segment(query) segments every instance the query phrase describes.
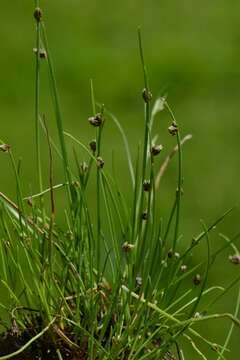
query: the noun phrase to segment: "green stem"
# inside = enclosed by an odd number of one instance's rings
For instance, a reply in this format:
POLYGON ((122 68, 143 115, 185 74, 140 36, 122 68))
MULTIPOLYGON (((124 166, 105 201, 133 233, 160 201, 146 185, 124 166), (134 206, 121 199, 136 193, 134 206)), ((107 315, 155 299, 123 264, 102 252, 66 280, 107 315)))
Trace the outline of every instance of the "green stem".
MULTIPOLYGON (((35 135, 36 147, 37 169, 38 180, 40 192, 43 190, 42 176, 41 161, 40 141, 39 136, 39 128, 40 106, 40 60, 39 56, 40 48, 40 23, 38 20, 36 23, 36 55, 35 76, 35 135)), ((36 8, 38 5, 38 1, 36 1, 36 8)))
MULTIPOLYGON (((149 133, 149 127, 151 118, 150 107, 150 100, 145 99, 145 121, 144 144, 143 152, 142 167, 142 174, 140 186, 140 203, 138 217, 138 239, 137 254, 136 258, 138 259, 141 252, 141 248, 143 244, 142 233, 142 218, 141 216, 143 212, 144 196, 143 183, 145 179, 146 175, 147 161, 147 154, 150 134, 149 133)), ((139 48, 142 67, 144 79, 144 84, 145 88, 144 91, 148 94, 150 93, 149 89, 149 85, 147 71, 144 59, 143 48, 142 44, 141 31, 139 27, 138 32, 139 48)))
POLYGON ((63 124, 62 113, 60 107, 59 95, 58 93, 57 86, 54 69, 49 48, 48 43, 46 31, 44 24, 41 21, 41 28, 43 36, 43 40, 47 54, 50 81, 52 89, 53 95, 53 100, 55 113, 56 117, 57 127, 60 144, 62 157, 63 161, 63 165, 66 182, 70 185, 67 187, 68 191, 68 197, 71 208, 72 197, 70 188, 71 190, 72 179, 68 159, 63 129, 63 124))
MULTIPOLYGON (((181 206, 182 188, 182 158, 181 139, 179 129, 178 130, 176 136, 177 136, 178 156, 178 182, 176 194, 176 218, 174 235, 173 244, 173 252, 175 251, 177 243, 177 241, 179 237, 179 233, 180 215, 181 206)), ((166 101, 165 102, 166 107, 169 112, 172 119, 177 126, 177 123, 174 115, 170 107, 166 101)))

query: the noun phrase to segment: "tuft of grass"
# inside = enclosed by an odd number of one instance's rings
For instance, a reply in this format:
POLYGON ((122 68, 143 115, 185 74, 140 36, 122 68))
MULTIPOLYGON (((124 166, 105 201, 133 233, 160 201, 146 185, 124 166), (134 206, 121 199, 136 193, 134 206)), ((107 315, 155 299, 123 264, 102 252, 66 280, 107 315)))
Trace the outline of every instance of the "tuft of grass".
POLYGON ((240 298, 238 293, 234 313, 215 313, 214 305, 239 282, 239 276, 226 287, 208 285, 208 275, 217 257, 229 247, 235 253, 229 260, 236 265, 240 263, 239 253, 235 243, 240 234, 231 239, 221 234, 226 244, 219 248, 213 248, 210 237, 212 229, 228 215, 233 209, 227 211, 208 226, 202 221, 202 231, 188 244, 183 242, 181 209, 183 188, 182 152, 183 144, 192 137, 188 135, 181 138, 180 127, 166 98, 162 97, 152 105, 152 96, 145 61, 140 28, 138 34, 141 65, 143 70, 144 86, 142 93, 144 112, 144 124, 143 145, 139 146, 135 164, 129 149, 129 140, 119 120, 103 105, 96 102, 93 83, 90 82, 92 114, 88 121, 94 132, 94 140, 89 139, 90 145, 83 144, 77 137, 65 131, 53 63, 49 48, 43 13, 37 0, 34 15, 36 26, 35 122, 36 162, 39 190, 28 197, 22 191, 24 179, 10 146, 1 140, 0 150, 8 155, 13 168, 16 185, 16 202, 11 201, 5 194, 0 193, 0 213, 1 229, 0 258, 1 288, 7 296, 0 304, 2 314, 7 318, 7 327, 19 334, 28 330, 37 320, 43 327, 16 351, 0 356, 0 360, 12 358, 30 349, 46 332, 54 345, 54 359, 65 359, 58 339, 75 355, 87 359, 127 359, 134 360, 157 359, 185 359, 189 343, 200 358, 207 359, 204 352, 206 348, 212 351, 212 358, 225 359, 234 325, 240 326, 238 318, 240 298), (108 121, 113 121, 123 139, 123 146, 126 153, 126 173, 131 179, 132 199, 124 199, 124 184, 118 184, 117 174, 104 161, 102 151, 103 131, 108 121), (175 199, 169 216, 166 220, 160 217, 157 205, 161 198, 160 182, 173 155, 177 155, 178 167, 175 199), (46 115, 41 115, 40 65, 47 67, 58 136, 59 147, 51 136, 46 115), (167 112, 169 116, 168 133, 176 142, 166 158, 162 160, 162 144, 157 144, 153 126, 156 114, 162 111, 167 112), (198 324, 219 319, 231 322, 223 345, 217 344, 215 340, 206 338, 198 329, 198 324), (49 156, 48 173, 48 185, 45 190, 39 136, 41 130, 45 137, 49 156), (191 266, 191 254, 205 238, 207 253, 206 258, 191 266), (62 163, 64 178, 61 184, 54 184, 54 155, 62 163), (56 209, 55 192, 61 189, 69 204, 66 209, 56 209), (74 165, 69 161, 68 144, 81 149, 86 161, 81 163, 74 149, 74 165), (94 183, 95 207, 90 206, 89 184, 94 183), (64 213, 65 222, 57 223, 56 211, 64 213))

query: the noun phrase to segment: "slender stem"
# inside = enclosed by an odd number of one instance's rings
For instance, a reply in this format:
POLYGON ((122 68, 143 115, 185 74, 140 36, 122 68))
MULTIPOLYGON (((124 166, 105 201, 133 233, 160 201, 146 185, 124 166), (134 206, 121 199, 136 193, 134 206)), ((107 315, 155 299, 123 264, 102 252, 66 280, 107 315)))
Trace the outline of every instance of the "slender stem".
MULTIPOLYGON (((101 168, 97 166, 97 179, 96 183, 97 201, 97 262, 98 278, 100 275, 100 264, 101 248, 100 244, 101 238, 101 198, 100 194, 101 182, 101 168)), ((101 137, 102 127, 101 127, 97 129, 97 156, 101 155, 100 154, 101 144, 101 137)))
MULTIPOLYGON (((40 192, 43 190, 42 176, 41 161, 40 141, 39 134, 39 129, 40 107, 40 60, 39 56, 40 50, 40 22, 36 20, 36 53, 35 74, 35 135, 36 147, 37 169, 38 180, 40 192)), ((39 1, 35 0, 36 8, 39 4, 39 1)))
POLYGON ((146 90, 149 90, 149 84, 147 70, 144 59, 143 47, 142 42, 141 29, 139 26, 138 30, 138 34, 139 46, 140 55, 142 66, 143 74, 144 78, 144 82, 146 90))
MULTIPOLYGON (((149 141, 150 134, 149 133, 149 127, 151 118, 150 107, 150 99, 145 99, 145 122, 144 145, 143 151, 142 168, 142 174, 140 186, 140 202, 138 218, 139 223, 138 230, 138 242, 137 253, 138 251, 137 260, 141 251, 142 241, 143 243, 142 234, 142 218, 141 216, 143 211, 144 197, 143 182, 146 176, 147 160, 147 156, 149 141)), ((149 84, 146 66, 145 63, 142 43, 141 32, 140 27, 138 30, 139 49, 142 67, 143 72, 145 89, 144 90, 148 96, 150 93, 149 88, 149 84)))
MULTIPOLYGON (((144 180, 146 172, 147 158, 147 153, 149 138, 149 126, 151 117, 150 110, 150 106, 149 101, 145 101, 145 126, 144 143, 143 158, 142 175, 142 179, 144 180)), ((147 70, 144 58, 144 55, 142 41, 141 30, 139 27, 138 31, 139 49, 142 67, 144 79, 144 84, 146 93, 148 94, 150 90, 149 88, 149 84, 147 70)))
POLYGON ((93 80, 91 78, 90 80, 90 84, 91 98, 91 102, 93 115, 96 115, 96 108, 95 97, 93 84, 93 80))
POLYGON ((50 140, 49 132, 46 124, 45 117, 44 119, 44 123, 46 131, 47 136, 47 140, 49 152, 49 177, 50 193, 51 213, 49 228, 48 243, 48 261, 50 269, 50 273, 52 276, 52 254, 53 244, 52 239, 54 222, 55 218, 55 203, 53 189, 53 161, 52 150, 50 140))
POLYGON ((54 69, 49 48, 48 43, 46 31, 44 24, 41 21, 41 27, 43 38, 43 40, 47 54, 50 81, 52 89, 53 95, 53 100, 56 118, 59 140, 61 149, 61 153, 63 161, 63 165, 66 182, 70 185, 67 187, 68 191, 68 197, 71 208, 72 200, 71 190, 72 179, 68 159, 66 147, 64 136, 63 128, 63 124, 62 113, 60 107, 59 95, 58 93, 57 86, 54 69))
POLYGON ((177 202, 176 198, 175 197, 174 201, 171 211, 168 221, 165 233, 163 239, 163 246, 165 247, 167 239, 171 226, 173 218, 175 213, 177 202))
MULTIPOLYGON (((177 243, 177 241, 179 237, 179 233, 180 213, 181 206, 182 188, 182 158, 181 139, 179 129, 178 130, 176 136, 177 136, 178 156, 178 182, 176 194, 176 218, 174 235, 173 244, 173 251, 175 251, 177 243)), ((177 126, 177 123, 174 115, 170 107, 166 101, 165 103, 167 108, 173 121, 177 126)))
MULTIPOLYGON (((98 278, 99 280, 100 272, 100 263, 101 249, 100 245, 101 235, 101 198, 100 194, 101 182, 101 171, 100 167, 97 167, 96 191, 96 196, 97 228, 96 246, 97 258, 97 262, 98 278)), ((100 156, 101 146, 101 142, 102 124, 101 126, 96 128, 96 141, 97 149, 96 156, 98 157, 100 156)), ((94 88, 92 78, 90 81, 91 99, 93 116, 97 115, 96 114, 96 106, 94 88)))

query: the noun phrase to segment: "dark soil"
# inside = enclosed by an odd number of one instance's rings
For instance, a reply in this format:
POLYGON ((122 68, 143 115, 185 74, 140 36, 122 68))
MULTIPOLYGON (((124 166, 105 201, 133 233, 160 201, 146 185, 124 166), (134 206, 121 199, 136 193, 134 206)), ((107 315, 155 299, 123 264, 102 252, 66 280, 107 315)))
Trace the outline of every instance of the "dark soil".
MULTIPOLYGON (((35 342, 25 351, 18 355, 13 357, 13 359, 20 360, 59 360, 59 359, 56 353, 56 346, 60 351, 63 359, 74 360, 87 360, 86 349, 78 350, 74 350, 67 346, 66 343, 59 339, 55 343, 51 341, 49 336, 47 334, 35 342)), ((16 351, 19 349, 27 342, 32 338, 29 332, 25 332, 20 335, 15 334, 8 332, 3 335, 0 335, 0 356, 6 355, 16 351)), ((167 352, 164 358, 166 360, 177 360, 171 353, 167 352)))
MULTIPOLYGON (((81 345, 79 345, 71 332, 71 329, 65 329, 64 333, 53 327, 52 329, 47 332, 41 337, 34 342, 24 351, 12 358, 15 360, 60 360, 56 352, 57 348, 60 352, 63 360, 88 360, 87 349, 87 339, 83 340, 81 345)), ((34 318, 29 326, 24 331, 20 331, 15 323, 9 331, 8 331, 0 335, 0 356, 8 355, 18 350, 26 344, 30 340, 40 332, 43 327, 42 321, 38 318, 34 318)), ((176 357, 169 352, 167 352, 164 357, 165 360, 176 360, 176 357)), ((125 360, 129 359, 126 351, 124 358, 125 360)))
MULTIPOLYGON (((24 351, 20 354, 13 357, 13 359, 20 360, 59 360, 58 355, 57 357, 56 349, 60 350, 62 358, 69 360, 82 360, 87 359, 86 352, 84 346, 77 350, 70 347, 64 340, 59 337, 55 336, 54 341, 51 334, 47 333, 33 343, 24 351)), ((13 332, 12 330, 0 335, 0 356, 11 354, 19 349, 29 341, 36 333, 29 329, 21 333, 13 332)))

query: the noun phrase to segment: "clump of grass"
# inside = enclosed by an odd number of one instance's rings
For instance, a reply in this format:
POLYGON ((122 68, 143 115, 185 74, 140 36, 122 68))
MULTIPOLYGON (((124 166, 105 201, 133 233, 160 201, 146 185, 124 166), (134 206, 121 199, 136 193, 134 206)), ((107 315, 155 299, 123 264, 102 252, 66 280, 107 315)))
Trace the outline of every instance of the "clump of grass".
MULTIPOLYGON (((0 360, 19 356, 35 349, 34 345, 44 338, 51 351, 51 359, 75 358, 80 359, 128 359, 132 360, 159 359, 186 359, 185 347, 188 342, 201 359, 207 359, 203 349, 209 348, 217 359, 224 359, 234 325, 240 326, 238 315, 240 300, 239 292, 234 313, 214 313, 215 303, 239 282, 239 276, 226 287, 208 286, 208 275, 215 262, 216 257, 229 247, 235 251, 230 261, 235 264, 240 263, 238 250, 234 244, 240 234, 230 239, 224 235, 225 245, 213 251, 210 247, 210 231, 233 210, 227 211, 208 226, 202 222, 202 231, 187 245, 182 242, 181 225, 181 209, 183 185, 182 160, 183 143, 190 139, 190 135, 181 138, 180 127, 166 98, 158 98, 152 107, 152 98, 143 51, 141 32, 138 31, 140 55, 144 81, 142 96, 144 108, 144 128, 143 146, 139 148, 136 164, 132 160, 127 137, 119 121, 104 106, 96 103, 92 81, 91 86, 92 114, 88 120, 95 133, 95 138, 87 146, 77 138, 64 130, 59 98, 52 59, 49 48, 43 14, 37 3, 34 15, 36 25, 35 122, 36 158, 39 193, 24 197, 22 190, 23 179, 10 146, 2 141, 0 150, 8 154, 13 167, 17 191, 16 202, 11 201, 5 194, 0 193, 0 217, 2 230, 0 248, 1 287, 6 290, 6 298, 0 304, 6 327, 18 337, 24 334, 32 334, 27 340, 11 353, 0 356, 0 360), (132 199, 125 200, 122 190, 125 184, 119 185, 102 156, 102 134, 108 121, 114 121, 121 135, 126 153, 126 162, 132 186, 132 199), (173 155, 178 156, 178 167, 176 196, 168 219, 159 218, 157 207, 160 182, 173 155), (41 113, 40 98, 40 67, 47 66, 59 141, 58 147, 49 133, 47 121, 41 113), (168 132, 177 142, 166 158, 162 158, 163 145, 156 143, 153 125, 156 114, 163 110, 169 114, 168 132), (232 321, 224 345, 216 344, 214 340, 206 338, 198 329, 197 324, 220 318, 232 321), (49 155, 49 187, 44 189, 39 132, 44 132, 49 155), (64 211, 65 224, 56 223, 55 189, 61 189, 66 193, 67 207, 64 211), (191 254, 202 241, 206 242, 207 258, 188 268, 191 254), (62 164, 64 173, 63 183, 54 185, 53 154, 54 150, 62 164), (70 164, 66 142, 71 142, 83 151, 86 162, 81 163, 74 151, 75 165, 70 164), (90 209, 88 188, 90 179, 95 183, 95 207, 90 209), (211 301, 206 309, 202 304, 203 299, 207 301, 211 292, 211 301)), ((44 345, 43 341, 36 351, 42 356, 44 345)))

